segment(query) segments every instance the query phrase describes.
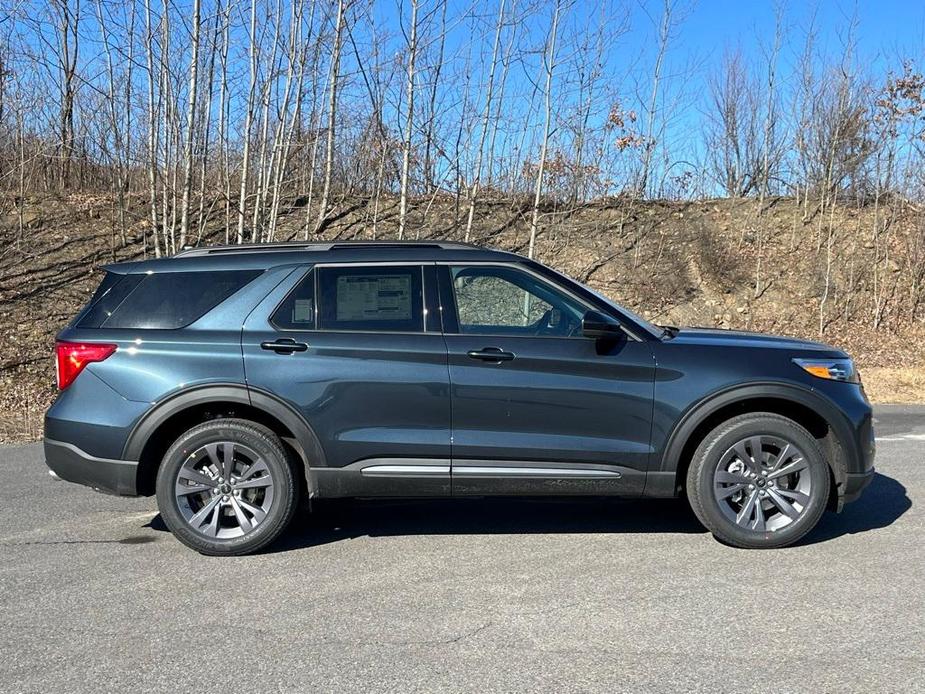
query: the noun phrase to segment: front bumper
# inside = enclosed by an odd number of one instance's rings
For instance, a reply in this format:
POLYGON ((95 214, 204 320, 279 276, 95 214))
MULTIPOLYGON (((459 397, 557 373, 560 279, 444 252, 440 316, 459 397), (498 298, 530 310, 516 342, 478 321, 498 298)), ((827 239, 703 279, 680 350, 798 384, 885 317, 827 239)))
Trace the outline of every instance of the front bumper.
POLYGON ((46 464, 55 475, 63 480, 91 487, 102 492, 125 496, 133 496, 137 494, 136 485, 138 462, 134 461, 117 460, 94 457, 73 444, 44 438, 44 449, 46 464))
POLYGON ((859 498, 864 489, 873 481, 876 473, 874 468, 872 468, 862 473, 851 473, 847 474, 841 497, 841 504, 852 502, 859 498))

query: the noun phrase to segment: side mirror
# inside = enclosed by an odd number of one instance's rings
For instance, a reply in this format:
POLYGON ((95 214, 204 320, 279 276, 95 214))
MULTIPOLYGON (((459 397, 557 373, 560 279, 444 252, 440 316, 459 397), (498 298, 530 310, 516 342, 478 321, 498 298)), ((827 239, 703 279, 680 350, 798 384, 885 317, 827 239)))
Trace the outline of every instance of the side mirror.
POLYGON ((612 317, 597 311, 591 310, 585 313, 582 320, 582 334, 586 337, 598 339, 601 338, 615 337, 622 333, 621 327, 619 321, 612 317))

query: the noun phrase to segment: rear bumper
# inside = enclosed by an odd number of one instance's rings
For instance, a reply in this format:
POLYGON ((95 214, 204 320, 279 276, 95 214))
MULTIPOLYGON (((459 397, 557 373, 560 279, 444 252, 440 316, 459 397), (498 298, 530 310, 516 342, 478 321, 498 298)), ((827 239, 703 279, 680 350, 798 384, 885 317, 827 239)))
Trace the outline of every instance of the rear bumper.
POLYGON ((63 480, 91 487, 102 492, 125 496, 136 496, 137 462, 102 458, 92 456, 73 444, 44 438, 44 449, 46 464, 55 475, 63 480))

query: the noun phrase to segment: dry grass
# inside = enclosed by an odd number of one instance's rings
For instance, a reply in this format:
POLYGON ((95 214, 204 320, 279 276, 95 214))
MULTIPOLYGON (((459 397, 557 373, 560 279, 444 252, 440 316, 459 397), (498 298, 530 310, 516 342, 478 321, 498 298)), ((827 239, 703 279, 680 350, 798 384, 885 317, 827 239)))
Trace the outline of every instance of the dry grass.
POLYGON ((912 404, 925 402, 925 367, 916 366, 899 368, 889 367, 874 367, 861 370, 865 390, 871 402, 878 404, 891 403, 912 404))

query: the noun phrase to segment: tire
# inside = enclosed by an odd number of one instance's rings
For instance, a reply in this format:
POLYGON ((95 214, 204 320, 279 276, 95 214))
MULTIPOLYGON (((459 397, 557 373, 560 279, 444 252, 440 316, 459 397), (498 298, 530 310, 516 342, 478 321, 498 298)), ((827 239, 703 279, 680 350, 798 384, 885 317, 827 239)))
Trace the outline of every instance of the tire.
POLYGON ((790 419, 771 413, 749 413, 728 420, 711 431, 698 446, 687 474, 687 496, 694 513, 705 527, 720 541, 736 547, 758 549, 785 547, 797 541, 816 526, 827 506, 830 490, 830 472, 823 452, 816 439, 804 428, 790 419))
POLYGON ((209 421, 187 430, 166 452, 157 475, 156 493, 159 510, 166 525, 180 542, 204 555, 217 556, 242 555, 256 552, 277 539, 287 528, 298 506, 299 484, 280 439, 268 428, 246 420, 229 418, 209 421), (231 469, 230 477, 226 480, 224 471, 231 469))

